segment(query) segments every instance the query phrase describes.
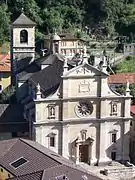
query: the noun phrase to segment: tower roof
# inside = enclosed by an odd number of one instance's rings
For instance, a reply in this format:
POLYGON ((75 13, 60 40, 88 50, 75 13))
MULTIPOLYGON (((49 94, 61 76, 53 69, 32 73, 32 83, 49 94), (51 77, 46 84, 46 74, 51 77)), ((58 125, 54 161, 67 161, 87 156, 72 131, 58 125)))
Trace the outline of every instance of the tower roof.
POLYGON ((52 40, 55 41, 60 41, 61 39, 59 35, 55 32, 55 33, 56 34, 52 35, 52 40))
POLYGON ((13 23, 13 25, 31 25, 35 26, 36 24, 36 23, 29 19, 27 16, 22 13, 21 14, 13 23))

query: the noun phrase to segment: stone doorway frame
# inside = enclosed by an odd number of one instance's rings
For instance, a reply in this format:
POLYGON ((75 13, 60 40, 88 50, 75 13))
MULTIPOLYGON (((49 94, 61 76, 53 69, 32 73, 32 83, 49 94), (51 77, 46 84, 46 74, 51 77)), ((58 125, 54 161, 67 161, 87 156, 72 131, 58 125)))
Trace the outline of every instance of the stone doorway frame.
POLYGON ((92 154, 92 145, 94 140, 93 139, 89 137, 90 138, 88 138, 84 141, 77 139, 76 142, 76 162, 78 165, 81 161, 80 160, 80 146, 84 145, 88 145, 88 164, 90 165, 91 164, 92 154))

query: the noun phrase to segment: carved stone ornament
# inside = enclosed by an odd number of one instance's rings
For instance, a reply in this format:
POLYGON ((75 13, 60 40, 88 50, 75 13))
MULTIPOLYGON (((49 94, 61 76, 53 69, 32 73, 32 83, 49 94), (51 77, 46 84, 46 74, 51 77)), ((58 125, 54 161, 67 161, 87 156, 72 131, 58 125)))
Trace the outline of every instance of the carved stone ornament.
POLYGON ((75 111, 77 115, 77 116, 82 117, 86 117, 90 115, 90 113, 91 115, 93 111, 93 107, 91 103, 92 102, 88 102, 82 101, 83 102, 79 102, 75 107, 75 111))
POLYGON ((114 101, 114 103, 112 100, 111 105, 111 115, 117 115, 118 113, 118 106, 117 108, 118 104, 116 103, 119 103, 114 101))
POLYGON ((86 82, 85 80, 79 84, 79 93, 83 93, 90 92, 90 86, 89 82, 86 82))
POLYGON ((77 70, 76 71, 77 74, 87 74, 92 72, 85 67, 82 67, 77 70))
POLYGON ((84 129, 80 131, 81 136, 81 140, 84 141, 86 140, 87 133, 86 135, 87 132, 88 131, 84 129))

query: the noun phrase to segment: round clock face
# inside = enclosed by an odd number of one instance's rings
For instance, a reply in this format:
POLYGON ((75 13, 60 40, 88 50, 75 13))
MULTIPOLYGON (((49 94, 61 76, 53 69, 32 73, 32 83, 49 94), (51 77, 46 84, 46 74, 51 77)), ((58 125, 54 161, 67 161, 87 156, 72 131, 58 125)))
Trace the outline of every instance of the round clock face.
POLYGON ((75 107, 77 115, 82 117, 86 117, 90 115, 92 113, 93 109, 93 107, 91 103, 89 102, 80 102, 76 105, 76 109, 75 107))

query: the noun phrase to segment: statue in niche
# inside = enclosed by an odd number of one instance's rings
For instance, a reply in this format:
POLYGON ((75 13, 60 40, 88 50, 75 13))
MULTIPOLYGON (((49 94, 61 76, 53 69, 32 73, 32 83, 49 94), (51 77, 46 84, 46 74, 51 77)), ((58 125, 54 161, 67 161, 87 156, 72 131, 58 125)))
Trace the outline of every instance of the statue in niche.
POLYGON ((49 106, 49 115, 50 117, 54 117, 55 115, 55 106, 49 106))
POLYGON ((112 112, 115 113, 117 112, 117 104, 112 104, 112 112))
POLYGON ((86 134, 87 130, 82 130, 81 133, 81 137, 82 141, 85 141, 86 139, 86 134))

